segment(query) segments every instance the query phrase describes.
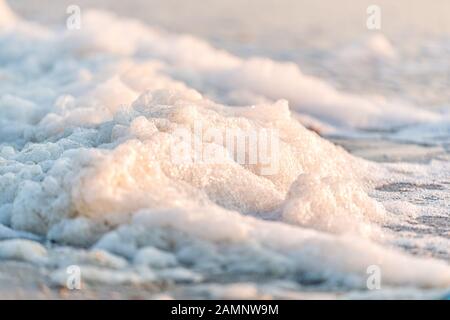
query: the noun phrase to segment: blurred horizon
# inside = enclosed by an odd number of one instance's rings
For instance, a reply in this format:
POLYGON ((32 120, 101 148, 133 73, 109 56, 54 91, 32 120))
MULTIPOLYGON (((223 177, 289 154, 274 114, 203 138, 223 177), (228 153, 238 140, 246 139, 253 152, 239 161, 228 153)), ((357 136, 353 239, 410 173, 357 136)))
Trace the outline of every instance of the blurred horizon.
POLYGON ((450 35, 450 20, 447 16, 450 12, 450 2, 445 0, 435 0, 431 3, 424 0, 399 0, 395 1, 385 0, 340 0, 332 4, 326 0, 247 0, 243 1, 233 0, 211 0, 206 3, 201 0, 193 0, 182 2, 175 0, 160 1, 156 0, 130 0, 125 2, 116 0, 98 0, 94 1, 84 0, 45 0, 37 2, 26 0, 7 0, 11 7, 18 13, 28 19, 49 23, 58 23, 66 20, 65 8, 73 3, 84 9, 90 8, 107 9, 120 15, 138 18, 146 23, 159 26, 174 32, 188 33, 208 38, 213 34, 217 36, 245 41, 252 41, 262 29, 268 33, 281 33, 285 36, 295 35, 303 40, 303 34, 313 32, 318 44, 332 40, 341 40, 348 41, 352 38, 359 37, 370 31, 366 27, 366 8, 371 5, 378 5, 382 11, 382 33, 389 37, 407 36, 408 32, 424 36, 450 35))

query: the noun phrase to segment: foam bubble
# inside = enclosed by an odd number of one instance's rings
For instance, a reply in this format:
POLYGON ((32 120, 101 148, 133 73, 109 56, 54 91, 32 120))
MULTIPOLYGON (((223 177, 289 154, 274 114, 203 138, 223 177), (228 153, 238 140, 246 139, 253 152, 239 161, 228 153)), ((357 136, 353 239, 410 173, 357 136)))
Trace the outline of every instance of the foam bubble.
MULTIPOLYGON (((34 233, 61 246, 67 245, 103 251, 77 253, 74 263, 86 264, 83 273, 87 280, 119 284, 152 283, 158 280, 195 283, 215 274, 222 274, 233 280, 242 275, 280 279, 305 283, 327 282, 353 288, 364 288, 367 266, 380 264, 387 285, 444 287, 450 283, 448 264, 436 260, 410 257, 368 239, 388 213, 368 195, 375 181, 387 171, 386 167, 356 158, 304 127, 297 112, 306 113, 334 126, 385 126, 386 121, 400 123, 435 119, 436 114, 387 103, 376 103, 365 98, 340 92, 321 80, 303 74, 296 65, 258 58, 243 59, 213 48, 208 44, 193 37, 168 34, 135 21, 96 11, 83 13, 83 28, 76 32, 31 28, 27 22, 8 23, 8 33, 0 34, 2 85, 0 91, 0 219, 5 237, 34 233), (230 130, 254 131, 273 130, 278 134, 278 151, 270 163, 239 161, 239 154, 227 144, 204 134, 210 129, 222 137, 230 130), (221 154, 219 163, 193 161, 180 164, 173 160, 172 147, 181 143, 178 131, 186 129, 195 144, 221 154), (248 106, 228 106, 226 102, 232 100, 251 102, 248 106), (264 174, 262 168, 268 164, 275 164, 272 174, 264 174)), ((52 278, 57 283, 64 284, 64 263, 57 257, 58 249, 49 251, 36 241, 14 239, 0 242, 0 257, 41 262, 56 270, 52 278)), ((191 161, 198 158, 198 150, 190 150, 186 155, 191 161)))

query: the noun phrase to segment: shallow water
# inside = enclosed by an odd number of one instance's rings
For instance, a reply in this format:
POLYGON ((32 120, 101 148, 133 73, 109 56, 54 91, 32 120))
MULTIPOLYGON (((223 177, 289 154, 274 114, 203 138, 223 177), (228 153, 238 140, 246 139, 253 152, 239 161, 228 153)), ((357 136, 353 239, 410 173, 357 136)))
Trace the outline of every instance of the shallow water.
MULTIPOLYGON (((157 6, 147 2, 146 10, 132 10, 143 3, 98 2, 96 6, 112 8, 121 15, 141 18, 145 24, 100 11, 83 10, 83 28, 78 31, 65 31, 61 13, 63 2, 52 3, 53 12, 23 1, 14 2, 14 7, 30 20, 40 20, 41 27, 22 20, 2 6, 1 42, 0 131, 0 238, 0 259, 6 261, 5 272, 10 272, 9 262, 17 260, 43 268, 50 284, 65 285, 67 265, 80 265, 85 283, 95 292, 110 285, 150 287, 139 294, 157 297, 241 298, 438 297, 450 286, 450 233, 448 216, 450 207, 450 183, 448 93, 449 76, 447 28, 435 28, 437 11, 426 11, 434 22, 424 23, 412 15, 408 21, 386 22, 386 34, 368 32, 358 24, 358 7, 342 6, 334 21, 323 19, 322 9, 305 0, 303 8, 315 13, 294 29, 295 21, 270 17, 265 11, 273 8, 270 2, 263 2, 256 13, 254 3, 223 13, 224 2, 217 1, 206 15, 194 1, 188 12, 201 12, 195 24, 188 14, 171 9, 170 2, 157 6), (231 128, 258 130, 276 129, 281 139, 278 172, 264 176, 261 164, 239 163, 233 152, 219 164, 176 165, 170 157, 170 146, 177 142, 176 130, 187 126, 190 131, 198 122, 205 128, 219 129, 221 135, 231 128), (374 265, 382 269, 382 291, 366 290, 367 268, 374 265), (344 12, 351 17, 336 37, 330 35, 344 12), (404 30, 413 25, 418 30, 399 43, 404 30), (181 30, 207 39, 221 50, 193 36, 179 36, 181 30), (208 31, 200 23, 206 18, 211 27, 208 31), (177 33, 163 31, 150 25, 156 24, 177 33), (320 133, 321 137, 303 126, 320 133)), ((292 2, 283 2, 279 9, 285 18, 292 2)), ((201 146, 211 145, 205 136, 198 137, 201 146)), ((216 143, 215 148, 228 151, 228 146, 216 143)), ((388 7, 387 18, 399 10, 388 7)))

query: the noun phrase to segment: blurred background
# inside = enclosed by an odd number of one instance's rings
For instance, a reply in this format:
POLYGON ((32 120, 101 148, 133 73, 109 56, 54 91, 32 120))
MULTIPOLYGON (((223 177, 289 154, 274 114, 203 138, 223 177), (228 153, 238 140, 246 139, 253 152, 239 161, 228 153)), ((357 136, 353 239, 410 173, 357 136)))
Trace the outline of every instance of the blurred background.
POLYGON ((431 108, 448 107, 450 99, 450 28, 450 0, 376 0, 340 0, 331 2, 327 0, 193 0, 186 1, 172 0, 76 0, 44 0, 40 1, 20 0, 9 1, 10 6, 24 17, 47 24, 65 24, 67 6, 73 4, 80 6, 82 11, 91 8, 107 9, 120 15, 137 18, 146 23, 172 32, 193 34, 206 40, 218 48, 222 48, 241 56, 263 56, 282 61, 292 61, 298 64, 303 72, 323 78, 339 89, 356 93, 380 95, 384 97, 406 100, 416 105, 431 108), (369 30, 366 25, 368 7, 374 4, 381 8, 381 30, 369 30))

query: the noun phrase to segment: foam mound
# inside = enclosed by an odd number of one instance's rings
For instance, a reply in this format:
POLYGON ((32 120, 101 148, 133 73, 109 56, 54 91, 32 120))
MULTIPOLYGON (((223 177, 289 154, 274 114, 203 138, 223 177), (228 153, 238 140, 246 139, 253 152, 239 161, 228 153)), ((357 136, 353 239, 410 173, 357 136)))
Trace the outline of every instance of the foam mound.
MULTIPOLYGON (((445 286, 450 285, 450 269, 444 262, 410 257, 379 245, 372 240, 384 218, 384 208, 367 194, 371 181, 382 168, 354 157, 304 127, 293 112, 300 111, 343 125, 373 125, 383 120, 378 106, 359 97, 343 94, 317 79, 302 74, 297 66, 260 59, 244 60, 213 48, 202 41, 188 36, 177 36, 154 30, 136 21, 124 20, 103 12, 91 11, 83 15, 83 28, 78 31, 44 30, 45 37, 16 28, 0 34, 0 76, 3 80, 0 89, 0 221, 8 230, 33 234, 61 245, 99 250, 121 272, 104 275, 92 266, 87 273, 94 279, 112 279, 118 283, 164 279, 195 282, 221 273, 232 278, 243 275, 282 278, 300 282, 322 281, 364 288, 367 267, 373 264, 382 266, 385 282, 390 285, 445 286), (244 160, 227 144, 206 134, 210 128, 221 138, 233 130, 256 132, 271 130, 277 133, 277 152, 266 162, 244 160), (173 146, 191 146, 180 139, 179 130, 187 130, 196 146, 220 156, 217 162, 198 161, 198 150, 187 149, 187 161, 179 163, 173 157, 173 146), (223 104, 233 99, 261 102, 238 107, 223 104)), ((0 257, 22 257, 31 251, 32 262, 53 266, 63 265, 57 253, 47 252, 42 246, 8 239, 0 243, 0 257)), ((398 121, 419 120, 408 113, 400 111, 398 121)), ((85 253, 76 253, 80 261, 89 260, 85 253)), ((61 273, 55 273, 56 282, 61 273)))

